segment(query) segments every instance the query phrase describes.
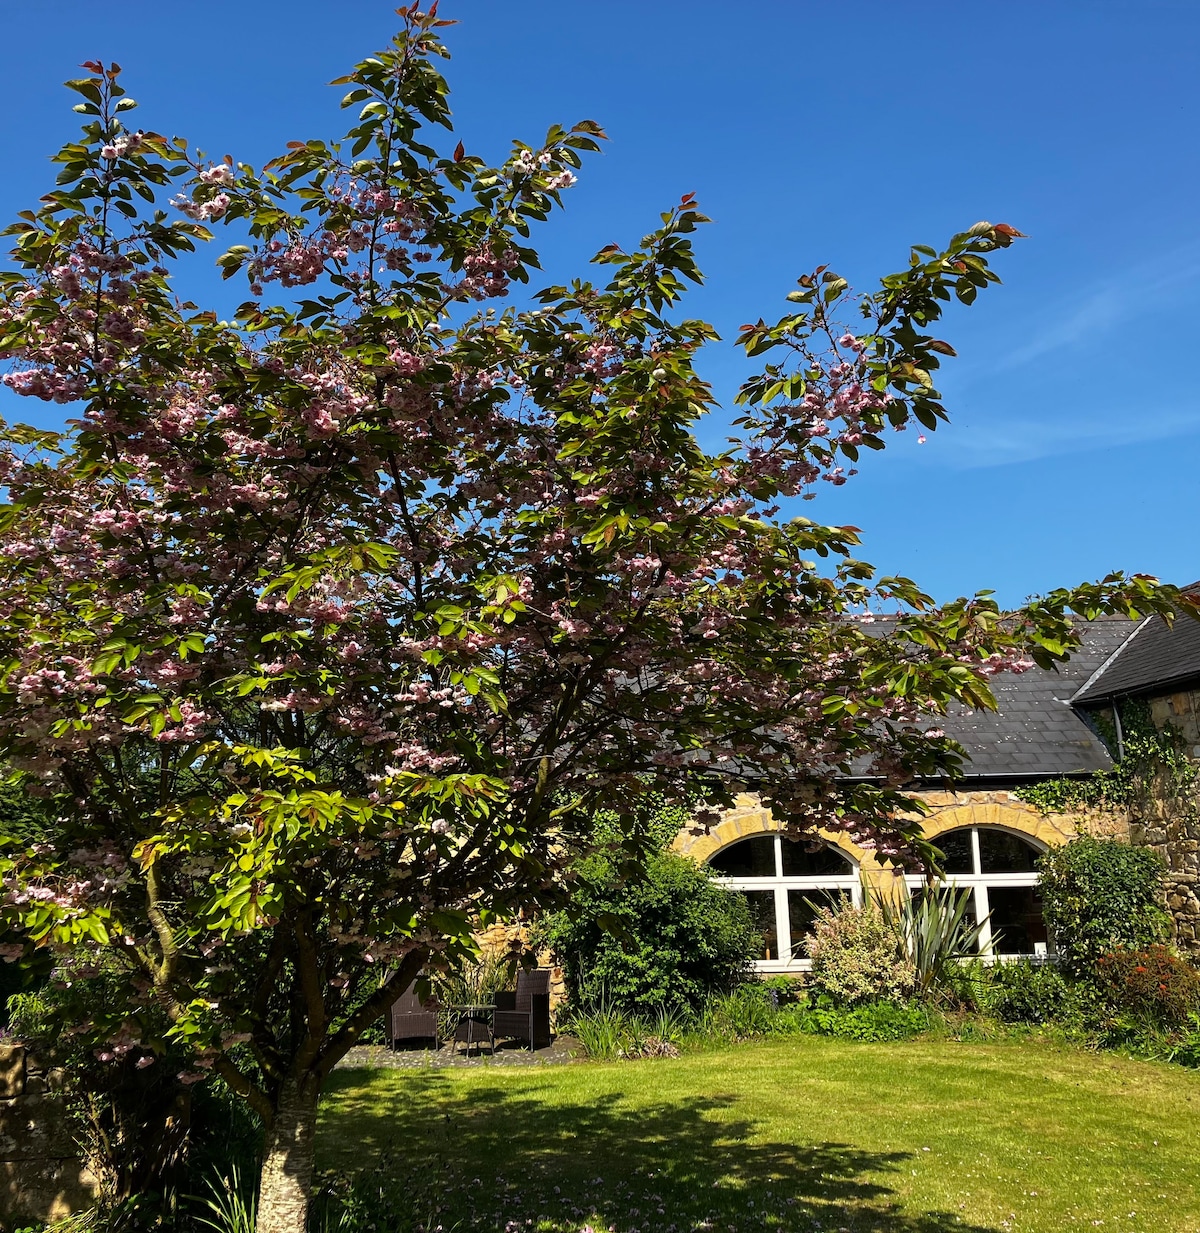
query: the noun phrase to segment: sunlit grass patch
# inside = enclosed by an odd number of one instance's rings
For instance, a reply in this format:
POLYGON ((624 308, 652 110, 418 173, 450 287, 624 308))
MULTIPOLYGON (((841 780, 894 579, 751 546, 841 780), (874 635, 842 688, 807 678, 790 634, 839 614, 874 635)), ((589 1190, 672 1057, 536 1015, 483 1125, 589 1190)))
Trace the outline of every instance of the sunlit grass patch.
POLYGON ((323 1108, 320 1163, 345 1178, 361 1172, 387 1210, 387 1228, 497 1231, 660 1230, 861 1230, 927 1233, 1103 1227, 1193 1233, 1200 1229, 1200 1195, 1194 1149, 1200 1129, 1200 1074, 1025 1040, 975 1045, 926 1040, 876 1046, 798 1037, 713 1050, 669 1060, 586 1064, 552 1068, 339 1072, 323 1108))

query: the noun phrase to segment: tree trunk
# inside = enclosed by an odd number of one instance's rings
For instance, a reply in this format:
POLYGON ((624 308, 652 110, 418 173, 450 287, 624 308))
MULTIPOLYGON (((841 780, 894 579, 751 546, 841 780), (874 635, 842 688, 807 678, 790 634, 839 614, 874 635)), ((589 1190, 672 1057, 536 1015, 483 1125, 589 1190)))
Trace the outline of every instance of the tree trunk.
POLYGON ((255 1233, 305 1233, 306 1216, 313 1185, 316 1117, 320 1083, 312 1076, 302 1080, 289 1079, 284 1083, 275 1117, 267 1131, 261 1172, 255 1233))

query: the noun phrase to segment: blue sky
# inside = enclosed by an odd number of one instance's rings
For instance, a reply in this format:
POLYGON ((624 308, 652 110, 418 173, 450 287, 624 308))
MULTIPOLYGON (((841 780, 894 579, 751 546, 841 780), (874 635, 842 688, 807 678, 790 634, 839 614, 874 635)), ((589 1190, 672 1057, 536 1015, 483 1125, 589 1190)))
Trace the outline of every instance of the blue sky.
MULTIPOLYGON (((716 220, 697 240, 708 283, 687 305, 731 338, 742 321, 779 315, 798 274, 827 262, 860 290, 904 263, 910 242, 937 243, 981 218, 1012 223, 1031 237, 997 259, 1005 285, 952 313, 940 333, 959 349, 940 382, 953 422, 919 446, 911 433, 865 464, 859 478, 803 507, 806 515, 862 527, 865 557, 884 571, 909 573, 940 599, 989 587, 1005 602, 1122 567, 1185 582, 1200 576, 1194 493, 1200 455, 1200 398, 1191 370, 1200 315, 1200 6, 1193 0, 1040 0, 968 5, 956 0, 864 0, 854 5, 785 0, 717 4, 699 0, 443 0, 454 58, 448 68, 458 129, 470 149, 499 159, 514 135, 536 141, 551 122, 596 118, 613 139, 589 164, 541 241, 548 281, 583 273, 588 256, 608 242, 633 243, 686 191, 716 220)), ((289 139, 336 136, 344 122, 326 82, 389 37, 394 5, 366 0, 123 1, 118 7, 65 0, 33 5, 4 5, 0 29, 8 54, 0 84, 0 219, 32 205, 53 179, 45 158, 73 133, 76 121, 60 82, 88 57, 119 60, 141 124, 260 166, 289 139)), ((727 343, 706 361, 705 373, 727 401, 747 367, 727 343)), ((55 410, 4 401, 3 413, 48 422, 55 410)))

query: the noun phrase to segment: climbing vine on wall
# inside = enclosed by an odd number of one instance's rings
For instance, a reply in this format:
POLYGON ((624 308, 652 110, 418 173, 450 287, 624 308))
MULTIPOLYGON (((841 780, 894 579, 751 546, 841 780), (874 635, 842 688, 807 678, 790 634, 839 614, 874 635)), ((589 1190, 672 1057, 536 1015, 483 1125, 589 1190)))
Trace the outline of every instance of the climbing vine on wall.
POLYGON ((1080 778, 1058 778, 1018 789, 1015 795, 1047 813, 1062 813, 1094 808, 1124 808, 1141 815, 1161 811, 1168 816, 1194 819, 1200 816, 1200 767, 1190 757, 1184 737, 1173 725, 1155 726, 1148 704, 1137 702, 1120 704, 1121 739, 1118 743, 1115 723, 1097 715, 1096 724, 1110 750, 1120 749, 1120 756, 1111 769, 1080 778))

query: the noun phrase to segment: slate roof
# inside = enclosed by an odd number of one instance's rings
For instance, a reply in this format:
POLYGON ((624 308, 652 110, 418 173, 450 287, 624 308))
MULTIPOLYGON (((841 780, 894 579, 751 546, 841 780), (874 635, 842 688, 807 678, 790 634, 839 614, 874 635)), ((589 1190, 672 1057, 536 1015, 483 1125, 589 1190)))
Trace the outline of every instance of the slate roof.
POLYGON ((1071 701, 1078 706, 1096 705, 1118 697, 1135 696, 1164 691, 1172 686, 1181 686, 1191 680, 1200 679, 1200 620, 1181 615, 1170 627, 1160 618, 1151 616, 1143 620, 1123 645, 1084 682, 1071 701))
POLYGON ((1108 663, 1139 627, 1124 617, 1103 617, 1081 626, 1082 648, 1056 670, 1031 669, 1021 674, 1004 673, 993 678, 992 686, 999 708, 997 712, 979 712, 955 705, 940 726, 964 747, 970 759, 963 767, 965 778, 1034 779, 1108 770, 1113 762, 1104 744, 1072 706, 1076 693, 1108 663))

